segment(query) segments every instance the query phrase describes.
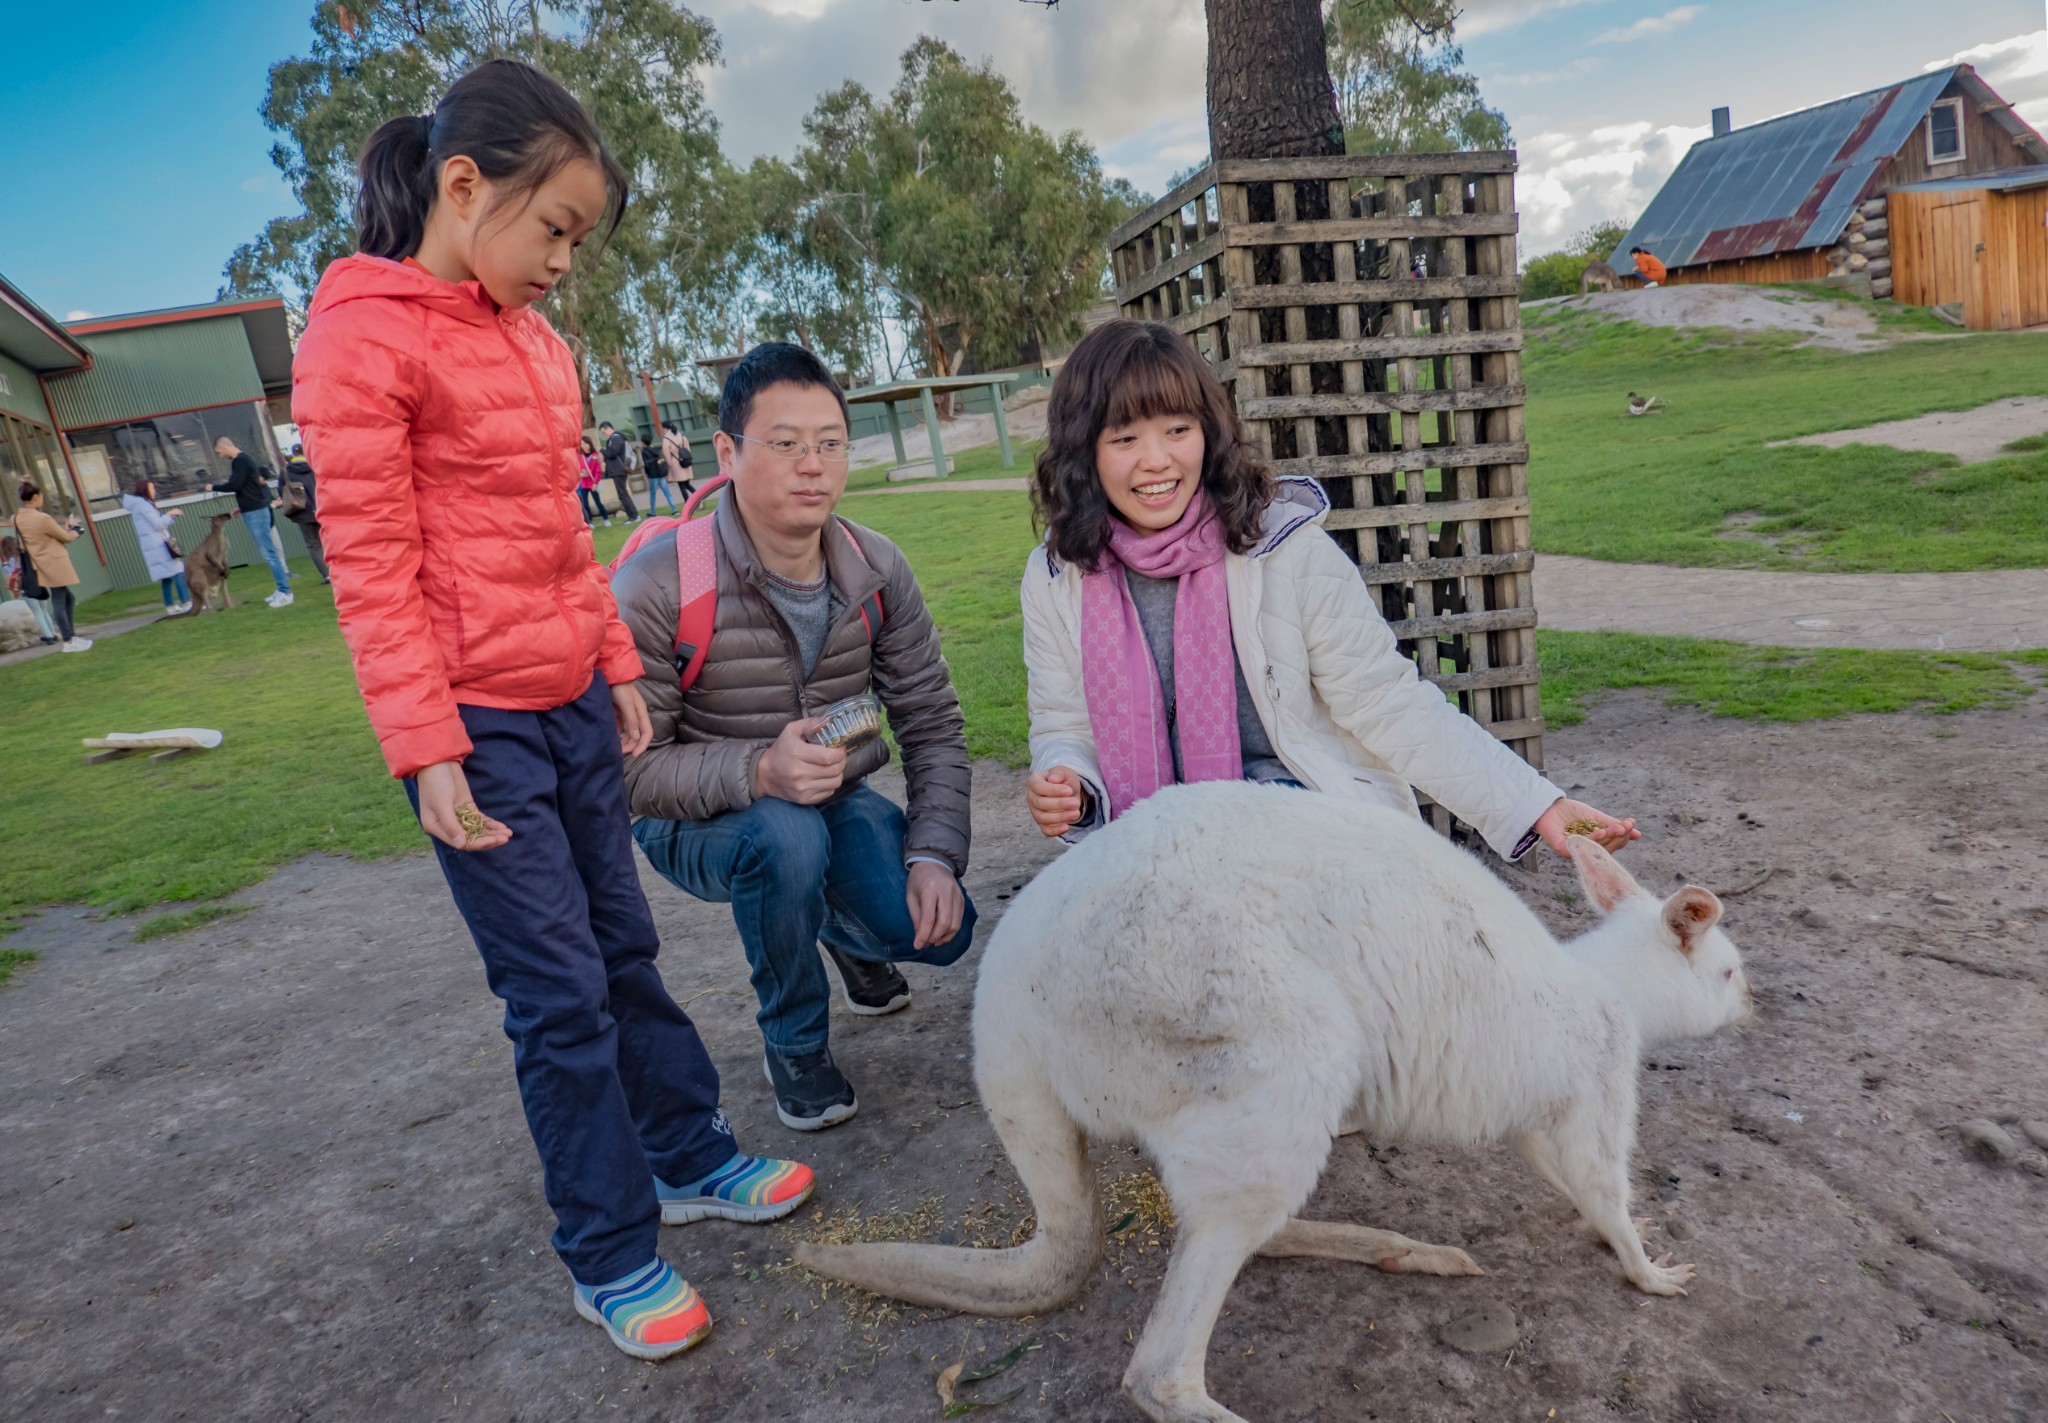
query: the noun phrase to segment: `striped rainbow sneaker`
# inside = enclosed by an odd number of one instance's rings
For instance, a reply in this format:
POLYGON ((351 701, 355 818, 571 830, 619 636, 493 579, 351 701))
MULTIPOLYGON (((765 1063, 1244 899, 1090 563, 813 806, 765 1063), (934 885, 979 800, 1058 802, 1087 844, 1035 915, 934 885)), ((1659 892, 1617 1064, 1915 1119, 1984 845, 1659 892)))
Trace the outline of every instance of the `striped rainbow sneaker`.
POLYGON ((663 1224, 682 1225, 709 1218, 746 1222, 763 1222, 786 1215, 806 1200, 816 1185, 812 1169, 798 1162, 740 1154, 702 1179, 679 1187, 655 1179, 663 1224))
POLYGON ((614 1344, 627 1355, 646 1360, 663 1359, 693 1347, 710 1333, 713 1324, 707 1308, 696 1291, 659 1256, 646 1267, 612 1284, 594 1287, 574 1286, 574 1305, 579 1315, 603 1326, 614 1344))

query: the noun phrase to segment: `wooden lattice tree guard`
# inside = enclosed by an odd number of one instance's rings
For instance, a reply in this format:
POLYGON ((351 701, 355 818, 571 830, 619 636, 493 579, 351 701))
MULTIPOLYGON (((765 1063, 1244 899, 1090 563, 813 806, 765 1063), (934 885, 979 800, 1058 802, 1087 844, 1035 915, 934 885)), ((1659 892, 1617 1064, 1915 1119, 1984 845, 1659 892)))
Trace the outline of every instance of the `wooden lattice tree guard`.
MULTIPOLYGON (((1333 500, 1326 526, 1357 563, 1401 645, 1429 680, 1536 767, 1542 760, 1525 443, 1512 152, 1219 161, 1197 173, 1110 238, 1121 314, 1164 322, 1190 337, 1228 386, 1249 438, 1263 447, 1277 471, 1316 477, 1333 500)), ((1451 828, 1446 812, 1430 808, 1439 830, 1451 828)))

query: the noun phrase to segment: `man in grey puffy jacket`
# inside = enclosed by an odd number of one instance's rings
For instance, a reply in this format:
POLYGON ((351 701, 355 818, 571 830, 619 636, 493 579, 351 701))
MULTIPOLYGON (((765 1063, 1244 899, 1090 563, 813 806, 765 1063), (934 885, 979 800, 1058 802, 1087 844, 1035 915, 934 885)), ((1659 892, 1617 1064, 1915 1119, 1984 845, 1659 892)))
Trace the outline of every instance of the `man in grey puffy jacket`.
POLYGON ((962 716, 933 623, 906 559, 888 539, 836 516, 851 453, 845 399, 821 361, 800 347, 773 342, 753 349, 726 377, 715 444, 723 471, 733 477, 713 517, 717 613, 704 663, 688 692, 681 690, 677 648, 681 594, 674 532, 653 537, 616 574, 613 592, 641 653, 653 741, 625 767, 635 838, 662 876, 697 898, 731 904, 760 1005, 767 1071, 783 1123, 799 1131, 825 1128, 855 1115, 858 1096, 831 1057, 828 1040, 829 983, 817 947, 834 959, 850 1010, 873 1016, 906 1007, 911 993, 893 963, 952 964, 970 947, 976 915, 959 882, 968 862, 970 773, 962 716), (808 743, 827 705, 870 689, 882 701, 904 760, 908 813, 863 783, 891 754, 880 739, 851 752, 808 743))

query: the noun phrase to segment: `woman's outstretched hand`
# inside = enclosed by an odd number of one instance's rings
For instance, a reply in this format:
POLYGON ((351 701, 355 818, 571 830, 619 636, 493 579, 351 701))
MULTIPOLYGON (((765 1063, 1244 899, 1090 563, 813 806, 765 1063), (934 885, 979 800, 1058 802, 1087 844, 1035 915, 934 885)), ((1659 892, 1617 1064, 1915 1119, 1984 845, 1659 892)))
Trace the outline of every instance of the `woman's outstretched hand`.
POLYGON ((421 826, 434 838, 458 850, 480 851, 498 848, 512 839, 512 831, 505 825, 482 814, 475 805, 460 763, 454 761, 445 761, 422 768, 415 777, 421 826))
POLYGON ((629 758, 639 755, 650 743, 652 734, 651 721, 645 702, 635 685, 627 684, 610 688, 623 755, 629 758))
POLYGON ((1083 817, 1084 794, 1080 775, 1070 767, 1058 766, 1048 771, 1031 773, 1027 780, 1027 808, 1044 836, 1055 838, 1065 833, 1083 817))
POLYGON ((1584 833, 1611 853, 1642 837, 1636 829, 1634 819, 1619 820, 1586 804, 1561 797, 1538 820, 1535 827, 1545 843, 1556 853, 1565 855, 1567 834, 1584 833), (1591 822, 1600 828, 1590 831, 1571 828, 1584 822, 1591 822))

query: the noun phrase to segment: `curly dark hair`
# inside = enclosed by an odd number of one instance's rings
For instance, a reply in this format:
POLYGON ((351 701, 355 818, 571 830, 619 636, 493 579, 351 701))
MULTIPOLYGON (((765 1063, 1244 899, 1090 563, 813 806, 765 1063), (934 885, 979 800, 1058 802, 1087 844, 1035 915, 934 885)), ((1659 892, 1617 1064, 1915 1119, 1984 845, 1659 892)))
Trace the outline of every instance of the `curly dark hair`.
POLYGON ((1184 415, 1200 421, 1205 439, 1202 485, 1223 526, 1230 551, 1243 554, 1257 543, 1265 511, 1276 494, 1273 473, 1246 443, 1225 390, 1192 344, 1168 325, 1118 318, 1092 330, 1073 350, 1055 380, 1048 408, 1048 443, 1035 465, 1032 481, 1034 516, 1055 555, 1080 567, 1094 569, 1108 543, 1108 522, 1115 515, 1097 475, 1096 443, 1104 430, 1159 416, 1184 415))

